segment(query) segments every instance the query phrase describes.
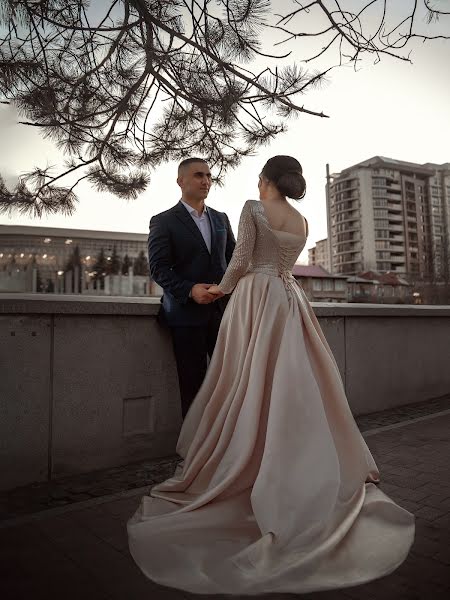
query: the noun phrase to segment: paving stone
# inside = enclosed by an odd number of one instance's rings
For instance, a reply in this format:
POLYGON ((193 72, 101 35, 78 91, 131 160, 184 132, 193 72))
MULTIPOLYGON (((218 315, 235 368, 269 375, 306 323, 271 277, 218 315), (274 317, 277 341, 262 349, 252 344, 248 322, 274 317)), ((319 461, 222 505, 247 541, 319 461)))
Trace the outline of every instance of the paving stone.
POLYGON ((430 496, 430 493, 427 485, 426 485, 419 488, 417 488, 413 490, 408 490, 408 493, 406 497, 412 501, 417 502, 423 501, 425 499, 430 496))
POLYGON ((450 514, 448 514, 443 517, 438 518, 434 521, 433 522, 435 525, 448 531, 450 531, 450 514))
POLYGON ((439 518, 445 517, 449 511, 445 509, 446 510, 442 510, 429 506, 423 506, 418 509, 414 514, 423 518, 430 521, 434 521, 439 518))
POLYGON ((432 557, 439 552, 442 546, 440 542, 433 540, 428 539, 424 537, 416 538, 414 545, 413 543, 412 552, 417 555, 420 556, 432 557))
MULTIPOLYGON (((62 600, 90 600, 143 600, 205 600, 205 596, 199 596, 159 586, 146 579, 132 561, 127 546, 126 523, 138 507, 142 492, 135 495, 40 519, 24 525, 0 529, 0 600, 62 600), (22 579, 27 572, 28 582, 22 579)), ((259 600, 438 600, 449 597, 450 483, 444 476, 448 467, 449 444, 447 440, 450 418, 438 417, 406 426, 402 429, 378 433, 367 438, 368 446, 374 453, 382 475, 380 489, 416 516, 416 538, 411 552, 404 563, 391 575, 363 585, 345 589, 301 595, 270 594, 259 600), (413 457, 417 463, 407 459, 413 457)), ((124 490, 128 485, 151 486, 143 481, 159 481, 172 474, 179 460, 175 457, 157 463, 147 462, 55 482, 51 484, 30 486, 0 497, 0 507, 5 515, 12 505, 17 514, 27 514, 27 510, 41 510, 47 501, 50 508, 68 500, 73 503, 84 497, 114 489, 124 490)), ((213 600, 231 600, 229 596, 216 596, 213 600)))
POLYGON ((403 508, 415 514, 418 509, 419 509, 421 505, 420 504, 416 502, 403 499, 399 500, 399 505, 403 508))

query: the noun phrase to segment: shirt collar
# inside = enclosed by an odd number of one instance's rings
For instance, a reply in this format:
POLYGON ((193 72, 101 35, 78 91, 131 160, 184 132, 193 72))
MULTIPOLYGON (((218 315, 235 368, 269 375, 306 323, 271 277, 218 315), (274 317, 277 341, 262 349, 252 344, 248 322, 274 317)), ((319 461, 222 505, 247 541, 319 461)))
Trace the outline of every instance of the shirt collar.
POLYGON ((180 200, 183 205, 188 211, 192 216, 193 213, 196 217, 201 218, 202 216, 207 214, 208 210, 206 204, 204 205, 204 209, 202 213, 203 214, 199 216, 197 210, 188 204, 182 199, 180 199, 180 200))

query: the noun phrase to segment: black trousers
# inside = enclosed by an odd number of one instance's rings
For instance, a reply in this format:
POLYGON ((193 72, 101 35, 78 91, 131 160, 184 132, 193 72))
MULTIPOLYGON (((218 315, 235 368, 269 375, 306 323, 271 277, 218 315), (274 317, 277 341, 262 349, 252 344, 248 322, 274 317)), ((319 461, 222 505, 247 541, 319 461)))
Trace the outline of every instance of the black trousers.
POLYGON ((219 307, 213 305, 210 319, 206 326, 196 327, 170 327, 171 331, 178 375, 183 419, 186 415, 192 402, 196 395, 205 377, 207 366, 207 356, 211 358, 216 342, 222 316, 222 311, 219 307))

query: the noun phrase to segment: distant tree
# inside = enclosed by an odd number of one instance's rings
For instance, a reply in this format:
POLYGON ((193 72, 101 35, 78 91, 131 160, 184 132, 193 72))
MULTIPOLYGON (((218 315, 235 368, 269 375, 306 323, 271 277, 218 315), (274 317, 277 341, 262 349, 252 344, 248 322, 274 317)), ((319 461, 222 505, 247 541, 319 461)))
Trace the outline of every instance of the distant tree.
POLYGON ((104 278, 107 273, 108 269, 108 262, 105 256, 104 250, 102 247, 96 259, 95 265, 94 263, 92 270, 94 274, 92 279, 96 282, 100 282, 101 289, 105 288, 104 287, 104 278))
POLYGON ((43 284, 39 269, 37 269, 36 272, 36 292, 40 293, 44 291, 43 286, 43 284))
POLYGON ((125 255, 122 262, 121 272, 123 275, 127 275, 129 271, 130 265, 131 267, 132 263, 127 253, 125 255))
POLYGON ((52 279, 48 278, 47 280, 46 287, 46 292, 49 293, 54 293, 55 288, 54 283, 52 279))
POLYGON ((65 267, 65 271, 73 270, 74 267, 77 266, 81 268, 81 260, 80 251, 78 245, 76 245, 73 249, 72 253, 66 263, 65 267))
POLYGON ((120 261, 119 255, 117 254, 116 245, 113 246, 113 251, 111 256, 111 260, 107 262, 109 262, 108 268, 108 272, 113 275, 119 274, 121 266, 120 261))
POLYGON ((66 264, 64 271, 66 274, 67 272, 71 273, 72 283, 72 290, 78 289, 81 294, 82 286, 82 265, 79 247, 77 244, 74 248, 72 253, 66 264), (76 279, 78 284, 76 286, 76 279))
POLYGON ((416 0, 410 3, 391 0, 356 0, 342 9, 337 0, 288 1, 271 3, 267 0, 208 0, 188 2, 179 0, 7 0, 0 0, 0 102, 13 104, 19 111, 22 123, 39 128, 44 135, 55 141, 68 159, 64 169, 55 173, 48 167, 38 167, 21 179, 14 191, 9 191, 0 178, 0 210, 4 212, 14 208, 24 213, 73 212, 76 199, 74 187, 85 178, 99 190, 134 199, 149 183, 149 170, 168 160, 178 160, 192 154, 204 156, 221 179, 224 173, 286 129, 287 118, 303 113, 323 117, 323 111, 306 108, 301 96, 318 85, 333 68, 347 63, 357 67, 364 55, 370 55, 377 62, 385 55, 410 62, 407 46, 411 40, 449 39, 450 35, 433 35, 432 23, 449 18, 449 11, 441 10, 438 0, 416 0), (298 51, 303 66, 288 64, 295 44, 306 42, 298 51), (76 183, 59 186, 62 176, 76 175, 76 183), (277 51, 266 47, 269 36, 276 41, 277 51), (309 71, 303 65, 317 65, 318 69, 309 71))
POLYGON ((134 261, 133 270, 134 275, 140 275, 145 276, 149 274, 149 269, 147 257, 145 255, 144 251, 141 250, 138 256, 134 261))

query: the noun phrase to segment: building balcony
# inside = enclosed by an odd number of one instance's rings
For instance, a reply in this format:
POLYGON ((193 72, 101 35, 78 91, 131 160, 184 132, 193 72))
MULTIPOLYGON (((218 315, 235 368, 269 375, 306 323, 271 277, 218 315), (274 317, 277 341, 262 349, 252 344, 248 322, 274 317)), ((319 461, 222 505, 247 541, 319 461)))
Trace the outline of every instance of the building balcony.
POLYGON ((345 227, 342 231, 338 231, 337 228, 338 225, 344 223, 335 224, 337 225, 332 225, 332 230, 334 236, 335 232, 336 234, 343 233, 356 232, 360 233, 360 223, 359 221, 355 221, 353 225, 351 224, 353 220, 353 219, 350 221, 345 221, 345 227))
POLYGON ((400 190, 401 192, 401 185, 399 182, 395 182, 391 181, 392 182, 388 182, 386 187, 389 189, 396 190, 400 190))
POLYGON ((346 214, 344 214, 344 218, 339 219, 341 220, 336 220, 336 225, 343 224, 350 224, 349 227, 353 228, 354 226, 355 225, 350 225, 356 221, 359 222, 359 217, 354 215, 346 214))
POLYGON ((399 256, 391 255, 391 257, 389 260, 393 263, 398 266, 406 263, 406 260, 404 256, 399 256))
POLYGON ((403 216, 399 208, 399 212, 392 212, 390 209, 388 215, 388 219, 390 222, 394 222, 399 223, 397 222, 403 223, 403 216))
MULTIPOLYGON (((360 242, 355 242, 355 243, 350 246, 352 247, 348 247, 343 249, 342 248, 341 244, 337 243, 334 246, 334 250, 333 255, 336 256, 344 255, 350 253, 356 252, 360 252, 361 250, 361 246, 360 242)), ((342 245, 348 245, 348 242, 343 242, 342 245)))
POLYGON ((331 185, 331 192, 334 194, 346 192, 350 190, 354 190, 359 188, 359 180, 354 178, 347 180, 341 180, 331 185))
POLYGON ((397 187, 391 186, 386 189, 387 196, 389 196, 391 200, 395 197, 399 198, 400 200, 402 193, 400 186, 395 186, 397 187))
POLYGON ((399 224, 389 223, 388 229, 392 232, 404 232, 404 228, 402 224, 399 224))

